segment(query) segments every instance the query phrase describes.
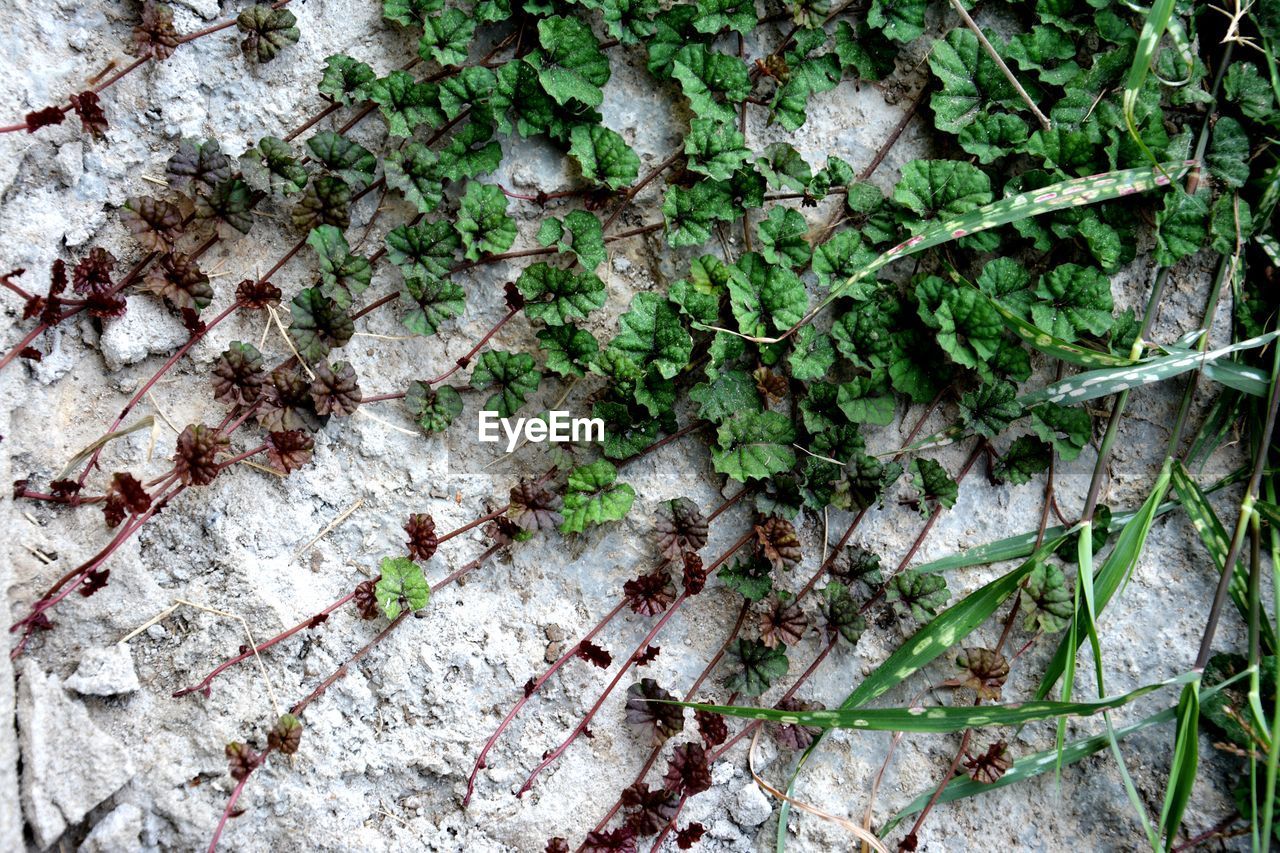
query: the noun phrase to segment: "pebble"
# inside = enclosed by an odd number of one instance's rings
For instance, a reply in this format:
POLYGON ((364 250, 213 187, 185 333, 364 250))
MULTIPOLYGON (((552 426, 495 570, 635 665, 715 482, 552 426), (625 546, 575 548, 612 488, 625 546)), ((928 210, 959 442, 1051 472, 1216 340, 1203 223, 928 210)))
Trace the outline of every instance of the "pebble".
POLYGON ((63 683, 65 687, 83 695, 112 696, 128 693, 138 690, 140 686, 134 666, 133 658, 127 645, 119 644, 110 647, 89 649, 82 657, 76 672, 63 683))
POLYGON ((740 788, 730 803, 729 808, 730 814, 736 823, 745 827, 752 827, 757 826, 769 819, 772 813, 772 803, 764 792, 752 781, 740 788))

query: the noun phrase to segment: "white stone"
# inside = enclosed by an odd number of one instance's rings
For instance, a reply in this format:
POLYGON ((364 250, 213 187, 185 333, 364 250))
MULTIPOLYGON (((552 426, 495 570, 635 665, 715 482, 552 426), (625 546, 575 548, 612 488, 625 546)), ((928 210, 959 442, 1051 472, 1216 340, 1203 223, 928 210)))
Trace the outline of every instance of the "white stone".
POLYGON ((757 826, 767 820, 772 813, 772 803, 766 794, 753 782, 749 782, 740 789, 734 797, 729 806, 730 815, 740 826, 749 827, 757 826))
POLYGON ((68 827, 82 821, 91 810, 122 787, 135 774, 133 764, 124 746, 94 723, 83 705, 69 697, 55 681, 47 676, 33 660, 26 659, 21 669, 17 714, 22 755, 21 794, 25 817, 40 849, 50 847, 68 827))
POLYGON ((131 803, 122 803, 94 825, 89 834, 78 848, 78 853, 115 853, 121 851, 138 849, 139 837, 142 831, 144 814, 141 808, 131 803))
POLYGON ((63 683, 65 687, 83 695, 112 696, 136 691, 140 686, 134 667, 133 659, 127 644, 118 644, 110 647, 91 649, 84 654, 75 673, 63 683))
POLYGON ((123 317, 108 321, 100 340, 101 351, 108 367, 112 371, 141 360, 151 354, 171 352, 187 340, 188 333, 180 321, 159 299, 149 296, 135 296, 128 299, 128 310, 123 317))

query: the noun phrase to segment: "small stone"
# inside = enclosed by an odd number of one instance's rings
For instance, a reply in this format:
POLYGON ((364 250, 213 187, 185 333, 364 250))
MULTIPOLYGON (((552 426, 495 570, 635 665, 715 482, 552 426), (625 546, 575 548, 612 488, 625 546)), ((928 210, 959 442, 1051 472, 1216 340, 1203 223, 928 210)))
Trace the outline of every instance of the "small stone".
POLYGON ((754 782, 750 782, 740 789, 729 805, 729 812, 735 822, 744 827, 754 827, 763 823, 772 815, 772 805, 767 796, 754 782))
POLYGON ((613 264, 614 270, 620 273, 625 273, 632 268, 632 262, 628 259, 624 257, 615 257, 613 260, 613 264))
POLYGON ((82 658, 76 672, 64 682, 64 686, 82 695, 113 696, 136 691, 140 687, 129 648, 122 643, 111 647, 90 649, 82 658))
POLYGON ((112 371, 141 360, 152 354, 171 352, 187 341, 189 334, 179 319, 167 310, 159 300, 145 297, 129 298, 127 314, 116 320, 108 321, 100 340, 100 348, 108 368, 112 371))
POLYGON ((114 851, 138 849, 140 835, 142 831, 144 814, 141 808, 131 803, 122 803, 95 825, 78 849, 78 853, 114 853, 114 851))
POLYGON ((168 633, 166 628, 160 624, 156 624, 147 628, 146 634, 153 639, 162 639, 167 636, 168 633))
POLYGON ((563 630, 557 623, 550 623, 545 627, 544 632, 547 639, 551 641, 564 641, 565 635, 563 630))
POLYGON ((563 643, 559 642, 550 642, 544 653, 544 661, 548 663, 554 663, 563 653, 563 643))
POLYGON ((79 823, 97 806, 117 791, 133 777, 135 770, 125 746, 96 725, 82 704, 74 700, 33 661, 28 659, 23 664, 19 686, 17 716, 23 763, 21 781, 23 812, 40 849, 48 848, 71 826, 79 823))

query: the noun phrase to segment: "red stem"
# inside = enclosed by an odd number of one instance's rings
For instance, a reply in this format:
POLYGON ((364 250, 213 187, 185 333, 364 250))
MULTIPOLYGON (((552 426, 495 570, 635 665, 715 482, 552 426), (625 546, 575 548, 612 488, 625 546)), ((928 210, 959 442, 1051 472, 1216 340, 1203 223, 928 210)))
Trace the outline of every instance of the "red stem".
MULTIPOLYGON (((626 660, 582 720, 564 740, 534 768, 516 794, 520 797, 529 790, 539 773, 560 757, 585 729, 624 675, 672 617, 678 612, 690 595, 683 591, 638 645, 635 651, 626 660)), ((706 568, 707 576, 713 575, 735 553, 756 535, 753 528, 733 544, 715 561, 706 568)))

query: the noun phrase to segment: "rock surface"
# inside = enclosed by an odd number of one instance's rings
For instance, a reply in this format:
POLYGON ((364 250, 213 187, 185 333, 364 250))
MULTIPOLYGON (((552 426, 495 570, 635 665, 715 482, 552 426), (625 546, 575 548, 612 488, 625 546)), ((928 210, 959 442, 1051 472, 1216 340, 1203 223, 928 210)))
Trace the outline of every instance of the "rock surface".
POLYGON ((140 686, 128 646, 119 644, 111 647, 90 649, 83 656, 74 674, 63 683, 64 687, 82 695, 103 696, 113 696, 136 691, 140 686))
POLYGON ((97 806, 125 785, 136 771, 133 762, 123 744, 95 724, 83 705, 71 698, 32 660, 26 660, 21 668, 17 715, 23 762, 21 785, 24 814, 40 850, 51 846, 68 827, 79 823, 97 806))

